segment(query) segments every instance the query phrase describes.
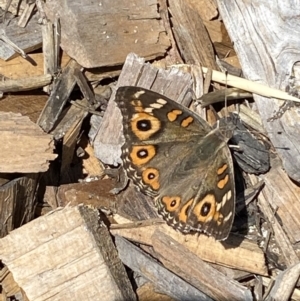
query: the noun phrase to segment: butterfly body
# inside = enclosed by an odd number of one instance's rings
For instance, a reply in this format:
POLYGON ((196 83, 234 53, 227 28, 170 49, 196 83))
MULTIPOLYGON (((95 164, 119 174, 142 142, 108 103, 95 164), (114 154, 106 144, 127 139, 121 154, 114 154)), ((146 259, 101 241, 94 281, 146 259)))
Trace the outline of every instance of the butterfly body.
POLYGON ((234 215, 235 191, 233 164, 227 142, 217 129, 212 129, 207 122, 185 107, 155 92, 141 88, 128 86, 119 88, 115 100, 121 111, 123 118, 123 130, 125 142, 122 148, 122 156, 123 166, 128 178, 132 181, 139 190, 155 199, 155 203, 158 211, 170 226, 184 233, 192 231, 202 231, 220 240, 227 238, 230 231, 234 215))

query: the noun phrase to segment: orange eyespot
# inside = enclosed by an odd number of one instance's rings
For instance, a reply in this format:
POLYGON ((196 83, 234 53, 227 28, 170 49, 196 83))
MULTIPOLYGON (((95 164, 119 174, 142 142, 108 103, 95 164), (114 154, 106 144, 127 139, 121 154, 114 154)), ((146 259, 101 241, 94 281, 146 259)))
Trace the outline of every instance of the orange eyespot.
POLYGON ((131 123, 131 128, 132 132, 136 135, 137 138, 143 141, 148 139, 154 134, 161 128, 161 124, 159 120, 155 117, 149 114, 145 113, 137 113, 133 115, 133 116, 130 123, 131 123))
POLYGON ((181 202, 181 198, 178 196, 164 196, 162 199, 163 204, 164 204, 167 211, 171 212, 176 211, 178 207, 179 207, 181 202))
POLYGON ((139 166, 143 165, 147 163, 156 155, 156 151, 155 146, 151 145, 146 145, 142 146, 133 146, 130 155, 131 160, 133 164, 139 166))
POLYGON ((142 174, 142 178, 144 182, 145 183, 149 185, 153 190, 157 190, 160 188, 159 179, 159 171, 156 169, 152 168, 148 168, 144 170, 142 174))
POLYGON ((207 222, 212 220, 213 219, 216 212, 216 201, 214 195, 210 194, 208 194, 194 207, 193 212, 197 218, 199 222, 207 222))

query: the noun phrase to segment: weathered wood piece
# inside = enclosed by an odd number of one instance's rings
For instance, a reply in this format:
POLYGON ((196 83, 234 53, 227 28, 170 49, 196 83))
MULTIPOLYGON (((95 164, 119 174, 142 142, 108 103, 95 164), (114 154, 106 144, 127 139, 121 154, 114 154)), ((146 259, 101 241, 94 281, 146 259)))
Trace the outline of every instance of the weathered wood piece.
POLYGON ((37 49, 41 47, 42 43, 42 38, 41 29, 38 23, 38 16, 36 13, 29 21, 25 28, 20 27, 17 25, 19 18, 12 19, 7 26, 3 23, 0 23, 0 59, 7 60, 12 58, 17 55, 13 48, 5 43, 1 40, 1 35, 5 35, 10 40, 25 52, 29 52, 37 49))
POLYGON ((26 294, 29 300, 35 301, 52 300, 137 300, 133 291, 124 267, 119 258, 107 229, 99 220, 98 211, 82 206, 72 208, 66 208, 62 210, 58 210, 37 219, 12 232, 0 241, 0 258, 12 273, 15 280, 26 294))
MULTIPOLYGON (((272 189, 267 186, 265 186, 262 191, 262 194, 258 198, 258 204, 261 210, 266 217, 272 227, 274 233, 274 237, 281 251, 285 261, 286 265, 290 266, 295 264, 300 261, 287 235, 282 228, 281 224, 275 216, 275 212, 271 208, 270 204, 273 200, 273 187, 272 189)), ((273 172, 271 170, 269 173, 273 172)))
POLYGON ((80 128, 81 123, 82 125, 83 119, 87 114, 86 101, 84 100, 76 100, 78 101, 74 101, 72 105, 63 110, 63 113, 58 116, 56 124, 54 129, 50 132, 54 137, 57 141, 58 140, 64 137, 67 133, 69 131, 68 135, 72 134, 72 128, 76 127, 76 126, 80 128))
MULTIPOLYGON (((57 50, 57 46, 55 44, 56 39, 54 37, 55 35, 59 35, 60 34, 51 22, 45 19, 45 23, 41 24, 42 32, 43 44, 44 66, 44 72, 45 74, 50 73, 48 74, 54 75, 58 70, 57 71, 58 65, 58 59, 59 53, 55 50, 57 50)), ((48 92, 50 87, 47 86, 42 89, 46 92, 48 92)))
POLYGON ((247 289, 237 282, 229 278, 203 261, 197 256, 166 234, 158 230, 153 233, 152 240, 154 250, 159 260, 163 262, 164 266, 195 287, 209 296, 214 300, 218 301, 229 300, 233 301, 248 300, 248 301, 253 300, 250 290, 247 289))
MULTIPOLYGON (((118 235, 139 243, 147 245, 153 245, 152 240, 152 235, 159 230, 166 234, 203 260, 206 261, 249 272, 262 275, 267 275, 267 269, 265 263, 264 254, 262 250, 258 247, 256 243, 242 237, 231 234, 228 239, 224 242, 217 241, 213 238, 205 235, 201 235, 183 234, 174 230, 174 229, 165 224, 160 224, 137 228, 117 229, 112 229, 110 230, 113 235, 118 235)), ((115 220, 119 223, 126 223, 120 219, 114 215, 115 220)))
POLYGON ((160 16, 157 10, 157 0, 151 0, 144 1, 134 0, 102 1, 100 6, 97 2, 89 0, 84 2, 84 10, 80 0, 71 0, 67 1, 58 0, 54 1, 47 1, 45 8, 46 15, 53 23, 56 17, 60 19, 61 27, 61 47, 65 51, 81 65, 88 68, 119 65, 123 63, 128 53, 132 51, 144 57, 148 60, 157 58, 164 55, 170 46, 170 42, 160 21, 160 16))
POLYGON ((8 112, 21 114, 23 116, 28 116, 32 122, 36 123, 37 119, 45 104, 47 100, 47 95, 30 95, 10 94, 4 95, 0 102, 0 112, 8 112))
POLYGON ((17 114, 1 112, 0 115, 0 139, 2 146, 0 160, 0 172, 8 172, 10 173, 15 172, 30 173, 47 171, 49 165, 49 161, 53 160, 58 156, 53 153, 54 145, 52 136, 44 133, 37 125, 30 121, 28 117, 17 114))
POLYGON ((73 89, 76 82, 74 76, 73 76, 75 69, 80 68, 79 64, 75 61, 71 60, 68 64, 63 70, 62 74, 56 82, 51 94, 39 118, 38 123, 44 131, 48 132, 53 128, 59 117, 69 96, 73 89))
POLYGON ((45 74, 47 75, 42 75, 33 77, 17 79, 9 79, 4 81, 0 81, 0 91, 4 93, 9 92, 16 92, 32 90, 43 87, 50 84, 52 80, 52 76, 49 74, 45 74))
POLYGON ((265 196, 272 208, 276 214, 276 218, 281 222, 282 226, 289 238, 292 244, 300 241, 300 187, 291 181, 287 174, 283 171, 281 167, 278 166, 273 168, 270 172, 263 176, 265 184, 263 191, 265 196))
POLYGON ((10 181, 5 184, 0 186, 0 219, 1 223, 0 232, 0 237, 3 237, 13 230, 32 220, 34 217, 35 212, 35 208, 37 204, 37 200, 35 196, 36 191, 38 186, 39 174, 35 173, 36 174, 28 174, 10 181))
MULTIPOLYGON (((298 3, 291 1, 282 2, 275 6, 273 0, 263 1, 256 0, 251 2, 245 1, 223 1, 217 0, 220 12, 239 58, 245 77, 254 81, 267 84, 272 87, 284 90, 289 82, 289 78, 293 75, 292 70, 293 66, 299 59, 298 49, 300 48, 300 40, 295 37, 295 32, 300 32, 300 26, 298 10, 298 3), (277 37, 284 37, 282 40, 277 37)), ((267 99, 257 95, 253 95, 255 100, 264 125, 274 146, 282 161, 284 168, 290 177, 296 181, 300 182, 300 115, 299 110, 293 108, 285 112, 282 117, 271 122, 268 121, 283 103, 275 99, 267 99)))
POLYGON ((1 268, 0 273, 0 281, 2 289, 1 288, 0 300, 2 301, 12 299, 16 299, 22 301, 28 301, 25 294, 22 291, 13 278, 13 277, 9 270, 5 266, 1 268))
POLYGON ((87 138, 88 137, 83 136, 80 140, 79 147, 80 145, 83 149, 86 155, 82 158, 82 162, 84 170, 84 172, 89 178, 98 177, 103 174, 104 168, 104 167, 101 163, 95 156, 94 150, 87 138))
MULTIPOLYGON (((62 180, 61 183, 67 183, 63 179, 69 173, 69 169, 72 162, 76 147, 78 138, 79 137, 82 125, 83 122, 88 113, 88 112, 79 107, 73 105, 68 112, 68 114, 63 117, 64 121, 64 125, 66 125, 66 121, 69 125, 68 129, 65 126, 65 134, 63 135, 62 156, 61 172, 62 180), (73 121, 72 123, 68 122, 71 119, 73 121)), ((83 108, 88 106, 88 102, 84 99, 80 100, 76 100, 75 104, 80 104, 83 108)))
POLYGON ((23 27, 25 27, 30 19, 31 15, 32 16, 35 6, 35 1, 27 1, 25 8, 25 9, 21 15, 18 22, 18 26, 23 27))
POLYGON ((209 301, 213 300, 174 274, 169 271, 159 264, 147 254, 123 238, 116 235, 115 241, 118 251, 120 257, 123 263, 137 273, 141 275, 149 281, 153 282, 154 285, 162 292, 177 300, 198 300, 209 301))
POLYGON ((290 297, 292 294, 296 285, 300 275, 300 263, 297 263, 288 269, 282 272, 278 275, 274 285, 268 296, 265 300, 267 301, 278 300, 282 301, 286 301, 290 300, 290 297))
MULTIPOLYGON (((146 88, 150 88, 155 91, 159 92, 163 92, 164 95, 175 100, 180 100, 187 99, 186 96, 192 84, 192 80, 190 74, 184 73, 176 68, 168 70, 157 69, 148 63, 145 63, 145 60, 132 53, 127 56, 127 57, 116 87, 130 85, 134 85, 146 88)), ((94 145, 96 157, 106 164, 115 165, 121 162, 121 147, 124 142, 124 138, 122 132, 122 118, 119 109, 114 101, 115 96, 115 92, 113 92, 108 104, 104 117, 94 141, 94 145)))
POLYGON ((80 89, 84 97, 90 105, 94 105, 96 101, 95 100, 95 96, 88 83, 87 80, 81 71, 77 69, 74 74, 74 76, 76 80, 76 82, 80 89))
POLYGON ((20 15, 25 8, 26 6, 26 2, 17 0, 0 0, 0 7, 4 12, 6 9, 10 12, 15 15, 19 14, 20 15), (9 3, 9 8, 8 6, 9 3))
MULTIPOLYGON (((0 60, 0 66, 1 74, 6 77, 10 79, 17 79, 22 78, 33 77, 41 75, 44 75, 44 57, 43 53, 33 53, 28 56, 31 62, 19 56, 8 61, 4 61, 0 60), (34 61, 34 64, 30 63, 34 61)), ((62 52, 61 63, 61 68, 65 67, 70 59, 68 55, 62 52)))
POLYGON ((208 68, 217 70, 218 67, 215 61, 213 46, 206 29, 201 18, 197 12, 191 8, 185 0, 174 0, 169 2, 169 8, 171 16, 171 21, 173 26, 173 30, 180 52, 187 63, 195 64, 199 64, 208 68))
POLYGON ((110 179, 103 179, 89 182, 75 183, 62 185, 58 188, 57 195, 58 206, 64 207, 68 205, 75 206, 81 204, 92 206, 92 207, 111 211, 115 211, 115 207, 117 206, 116 199, 115 195, 108 192, 114 188, 114 182, 110 179))
POLYGON ((138 300, 141 301, 176 301, 176 299, 172 298, 167 295, 162 294, 157 292, 157 288, 156 290, 154 284, 147 282, 138 288, 136 292, 138 296, 138 300))
POLYGON ((136 189, 132 183, 130 183, 127 189, 116 195, 117 203, 118 204, 117 211, 119 215, 128 219, 131 221, 137 221, 150 219, 155 218, 160 218, 154 206, 154 202, 152 198, 146 195, 141 193, 136 189))

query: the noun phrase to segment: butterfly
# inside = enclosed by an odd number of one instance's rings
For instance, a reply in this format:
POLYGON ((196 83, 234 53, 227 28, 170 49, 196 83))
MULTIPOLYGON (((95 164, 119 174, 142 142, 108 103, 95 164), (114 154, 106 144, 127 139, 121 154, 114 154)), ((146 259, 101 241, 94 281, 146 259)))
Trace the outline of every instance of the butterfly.
POLYGON ((141 192, 154 198, 156 207, 159 213, 171 227, 184 233, 199 231, 215 237, 219 241, 227 238, 231 229, 235 212, 235 187, 233 161, 226 139, 219 128, 214 129, 202 118, 187 108, 172 100, 158 93, 143 88, 131 86, 118 87, 115 99, 116 104, 120 108, 123 119, 123 132, 125 139, 121 157, 124 170, 127 176, 141 192))

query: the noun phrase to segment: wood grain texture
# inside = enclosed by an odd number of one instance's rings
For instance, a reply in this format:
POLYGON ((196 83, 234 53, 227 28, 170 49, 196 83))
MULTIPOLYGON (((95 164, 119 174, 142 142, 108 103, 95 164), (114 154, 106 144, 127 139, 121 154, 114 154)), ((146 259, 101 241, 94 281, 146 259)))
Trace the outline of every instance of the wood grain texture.
MULTIPOLYGON (((42 53, 34 53, 29 55, 30 61, 26 60, 19 56, 8 61, 4 61, 0 60, 0 66, 1 74, 6 77, 12 79, 18 79, 36 76, 43 75, 44 73, 44 57, 42 53), (34 62, 34 64, 31 63, 34 62)), ((70 59, 70 58, 67 54, 63 53, 61 59, 61 68, 65 67, 70 59)))
POLYGON ((39 126, 46 132, 52 130, 60 115, 74 87, 76 82, 74 76, 73 76, 75 69, 79 69, 80 65, 72 59, 64 69, 61 75, 55 83, 51 94, 44 108, 39 117, 38 122, 39 126))
POLYGON ((0 237, 3 237, 13 230, 30 221, 34 218, 36 205, 37 205, 37 199, 35 196, 38 187, 39 173, 34 173, 32 174, 27 174, 23 176, 10 181, 4 185, 0 185, 0 218, 1 222, 0 233, 0 237))
POLYGON ((134 271, 148 280, 154 283, 158 289, 176 300, 195 300, 212 301, 212 299, 201 292, 191 285, 180 278, 176 275, 172 273, 161 265, 147 254, 133 244, 121 237, 117 236, 116 235, 115 240, 119 255, 123 263, 134 271))
POLYGON ((8 173, 16 172, 29 173, 46 171, 49 165, 49 161, 54 160, 58 155, 53 154, 54 144, 52 136, 44 133, 37 125, 30 121, 28 117, 22 116, 20 114, 6 113, 1 112, 0 115, 0 138, 2 145, 0 160, 0 172, 10 172, 8 173))
POLYGON ((52 77, 49 73, 44 75, 29 77, 23 77, 20 79, 9 79, 4 81, 0 81, 0 91, 5 93, 6 92, 16 92, 32 90, 40 88, 50 84, 52 81, 52 77))
MULTIPOLYGON (((292 67, 300 58, 299 54, 300 40, 296 37, 300 31, 300 26, 297 1, 290 0, 274 4, 273 0, 261 1, 257 0, 253 1, 224 1, 218 0, 219 10, 235 48, 241 64, 245 77, 253 81, 266 84, 274 88, 285 90, 288 80, 292 73, 292 67)), ((255 100, 264 125, 274 146, 282 161, 284 169, 287 171, 288 175, 296 181, 300 182, 300 111, 294 108, 290 109, 279 119, 269 122, 268 120, 280 106, 282 102, 275 99, 268 99, 257 95, 253 95, 255 100)))
POLYGON ((262 177, 265 183, 265 186, 263 190, 265 196, 268 200, 271 206, 276 214, 276 216, 282 225, 290 240, 292 244, 300 241, 300 187, 291 181, 287 174, 279 167, 274 167, 271 171, 262 177))
POLYGON ((214 300, 219 301, 227 300, 236 301, 245 300, 252 301, 252 295, 250 291, 236 281, 228 278, 223 274, 211 266, 200 259, 200 258, 166 234, 158 230, 152 235, 153 248, 158 258, 164 265, 166 267, 174 273, 203 292, 214 300))
MULTIPOLYGON (((114 235, 119 235, 133 241, 148 245, 153 245, 152 240, 152 235, 158 230, 163 232, 171 237, 190 251, 201 258, 202 260, 233 268, 242 270, 261 275, 267 275, 267 269, 265 263, 264 254, 262 250, 258 247, 256 243, 242 237, 234 235, 230 235, 228 239, 224 242, 216 241, 214 238, 204 235, 183 234, 174 230, 166 224, 160 225, 152 225, 144 227, 125 229, 111 229, 111 233, 114 235)), ((118 223, 125 223, 116 216, 115 219, 118 223)))
POLYGON ((55 1, 47 1, 45 9, 48 18, 53 22, 58 17, 60 18, 61 28, 61 47, 65 51, 73 58, 77 60, 81 65, 87 68, 106 66, 113 66, 122 64, 125 60, 127 54, 133 51, 149 60, 162 56, 166 53, 166 49, 170 47, 170 42, 160 21, 160 16, 157 10, 157 0, 147 0, 143 1, 135 0, 119 0, 115 1, 103 0, 99 3, 91 0, 85 1, 84 4, 79 0, 70 0, 66 1, 60 0, 55 1))
POLYGON ((107 229, 99 220, 98 211, 82 206, 58 210, 37 219, 12 232, 0 241, 0 249, 1 259, 12 273, 15 280, 24 291, 30 300, 38 301, 51 300, 62 301, 75 300, 137 300, 133 292, 124 267, 119 258, 107 229))
MULTIPOLYGON (((26 4, 26 2, 17 0, 11 0, 11 2, 8 11, 15 15, 17 15, 19 12, 19 16, 22 13, 25 8, 26 4)), ((10 2, 6 0, 0 0, 0 8, 4 10, 5 10, 6 6, 7 6, 7 2, 10 2)))
POLYGON ((183 0, 174 0, 169 2, 169 8, 171 16, 171 21, 173 25, 173 32, 180 51, 186 63, 193 64, 199 64, 208 68, 218 70, 218 67, 215 61, 213 46, 202 20, 198 13, 194 10, 183 0))
MULTIPOLYGON (((20 27, 17 25, 19 17, 10 21, 8 26, 5 26, 2 22, 0 25, 0 36, 5 33, 6 36, 15 44, 20 48, 26 52, 29 52, 37 49, 41 47, 42 43, 42 36, 40 27, 38 23, 38 17, 36 13, 30 20, 25 28, 20 27)), ((15 52, 11 46, 9 46, 0 39, 0 58, 4 60, 10 59, 16 56, 15 52)))

